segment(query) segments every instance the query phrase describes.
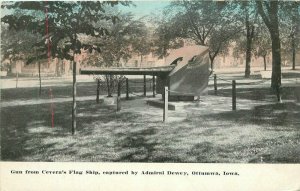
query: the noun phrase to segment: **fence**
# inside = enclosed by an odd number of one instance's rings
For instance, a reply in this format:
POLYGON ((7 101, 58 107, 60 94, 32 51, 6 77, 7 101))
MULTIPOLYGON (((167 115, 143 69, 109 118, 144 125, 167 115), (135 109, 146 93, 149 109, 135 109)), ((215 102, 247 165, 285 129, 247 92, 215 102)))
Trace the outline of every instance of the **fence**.
MULTIPOLYGON (((224 90, 228 90, 229 93, 232 99, 231 103, 231 107, 233 111, 237 110, 237 104, 238 102, 237 95, 242 89, 246 89, 250 87, 257 87, 263 85, 270 85, 271 79, 247 79, 243 78, 239 79, 237 78, 233 80, 225 79, 225 77, 219 76, 215 74, 209 78, 213 80, 213 94, 220 96, 219 94, 224 90)), ((130 97, 130 95, 142 97, 147 97, 147 87, 148 85, 148 90, 151 89, 154 97, 156 96, 155 89, 156 87, 155 76, 152 76, 152 79, 147 79, 145 75, 142 80, 124 78, 124 80, 119 80, 117 86, 117 111, 121 111, 121 95, 124 91, 126 96, 127 101, 130 97), (137 94, 141 92, 143 94, 137 94)), ((168 118, 168 98, 170 93, 177 93, 179 92, 171 91, 166 86, 163 96, 164 103, 163 110, 163 122, 166 122, 168 118)), ((99 103, 100 81, 101 80, 97 80, 97 103, 99 103)), ((294 84, 298 84, 298 78, 294 79, 285 79, 285 81, 294 84)), ((279 91, 275 93, 279 95, 279 101, 281 98, 281 92, 279 91)), ((295 97, 300 97, 298 92, 295 97)))
MULTIPOLYGON (((257 94, 256 99, 260 96, 264 97, 270 92, 266 91, 262 93, 256 92, 255 91, 255 89, 262 88, 263 86, 267 86, 271 87, 271 79, 247 79, 243 78, 234 80, 223 79, 226 77, 220 77, 215 74, 209 79, 213 80, 213 94, 215 95, 219 95, 222 90, 227 90, 231 90, 232 104, 232 110, 236 110, 237 108, 237 92, 240 91, 247 89, 254 89, 251 91, 254 91, 252 94, 257 94)), ((286 99, 295 99, 299 101, 300 100, 296 97, 299 97, 298 92, 299 92, 300 84, 300 82, 298 86, 298 80, 297 78, 293 79, 285 78, 281 81, 283 81, 283 85, 281 87, 275 88, 273 90, 272 94, 269 95, 275 95, 277 98, 277 102, 281 102, 283 94, 286 99), (294 88, 295 86, 299 88, 293 92, 295 92, 295 96, 291 93, 290 89, 294 88), (284 94, 283 89, 285 90, 285 94, 284 94), (291 94, 288 96, 286 95, 291 94)), ((272 89, 270 88, 266 88, 267 90, 272 89)), ((250 96, 249 94, 248 97, 250 96)))

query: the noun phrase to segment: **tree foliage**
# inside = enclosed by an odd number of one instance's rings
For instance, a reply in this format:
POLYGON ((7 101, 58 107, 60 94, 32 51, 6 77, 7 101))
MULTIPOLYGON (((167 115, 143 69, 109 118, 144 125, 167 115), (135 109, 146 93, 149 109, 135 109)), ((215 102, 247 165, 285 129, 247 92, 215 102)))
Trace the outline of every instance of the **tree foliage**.
POLYGON ((24 30, 7 29, 9 28, 3 24, 1 27, 1 54, 2 60, 9 58, 13 54, 15 58, 19 57, 24 59, 28 58, 29 54, 33 54, 33 52, 32 48, 39 37, 42 37, 38 34, 37 34, 24 30))
MULTIPOLYGON (((9 24, 10 28, 14 28, 16 30, 26 30, 41 34, 44 38, 40 41, 36 43, 36 46, 41 45, 45 45, 44 49, 47 49, 48 40, 51 46, 50 48, 51 56, 72 60, 74 59, 70 52, 76 54, 80 53, 82 48, 85 49, 92 48, 99 51, 99 47, 95 47, 90 44, 83 44, 78 38, 79 33, 95 37, 99 37, 107 33, 108 33, 107 29, 101 26, 97 26, 96 23, 102 20, 116 21, 117 17, 114 15, 107 15, 104 8, 106 4, 115 5, 119 2, 111 1, 113 2, 102 2, 58 1, 40 1, 28 2, 15 2, 11 4, 2 5, 9 9, 13 9, 13 14, 7 15, 4 16, 1 21, 5 23, 9 24), (21 11, 23 14, 16 14, 21 11)), ((128 2, 123 2, 124 4, 128 4, 128 2)), ((43 55, 46 57, 49 55, 45 54, 43 55)))
POLYGON ((292 68, 295 69, 295 55, 296 53, 300 48, 300 3, 299 1, 291 1, 282 3, 281 4, 279 12, 280 20, 279 26, 280 28, 281 41, 282 49, 281 53, 284 61, 291 61, 293 66, 292 68))
POLYGON ((1 61, 4 61, 6 59, 10 59, 10 64, 6 67, 8 68, 8 72, 11 72, 11 68, 13 63, 17 60, 30 60, 38 56, 35 48, 33 48, 36 42, 42 38, 42 36, 37 33, 33 33, 26 30, 16 30, 12 28, 10 30, 7 25, 2 25, 1 28, 1 61))
MULTIPOLYGON (((131 57, 134 54, 144 55, 149 53, 151 45, 148 41, 148 36, 147 28, 144 22, 138 19, 135 19, 132 14, 126 13, 116 12, 116 10, 110 10, 115 13, 119 19, 114 23, 105 21, 98 23, 106 27, 108 33, 97 38, 88 38, 87 40, 93 42, 95 47, 102 47, 100 52, 96 52, 90 49, 90 53, 87 59, 90 65, 94 65, 102 67, 122 67, 121 63, 126 63, 131 57)), ((101 79, 102 82, 106 82, 107 90, 109 89, 109 96, 111 96, 111 93, 116 89, 118 82, 124 79, 123 76, 104 76, 103 79, 100 75, 97 79, 101 79)))
POLYGON ((221 53, 225 53, 228 51, 228 47, 232 41, 241 30, 239 20, 234 18, 236 17, 233 10, 236 8, 234 4, 229 2, 207 1, 174 1, 167 9, 165 13, 165 20, 157 29, 157 33, 160 34, 162 45, 160 49, 165 55, 166 49, 171 48, 170 43, 177 44, 178 40, 191 41, 198 45, 207 46, 209 47, 209 55, 213 69, 213 62, 216 56, 221 53))

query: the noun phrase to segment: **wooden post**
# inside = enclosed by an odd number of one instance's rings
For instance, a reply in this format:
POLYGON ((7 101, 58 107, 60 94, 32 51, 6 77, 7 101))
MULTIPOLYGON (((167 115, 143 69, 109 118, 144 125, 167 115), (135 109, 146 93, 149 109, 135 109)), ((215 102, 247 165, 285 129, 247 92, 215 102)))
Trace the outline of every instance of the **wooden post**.
POLYGON ((155 77, 154 74, 152 80, 153 86, 152 84, 153 92, 153 97, 155 97, 155 87, 156 89, 155 84, 155 77))
POLYGON ((164 102, 163 117, 163 122, 166 122, 168 117, 168 89, 167 85, 164 89, 164 102))
POLYGON ((121 82, 119 79, 117 86, 117 111, 120 111, 121 109, 121 82))
POLYGON ((146 96, 146 75, 144 75, 144 96, 146 96))
POLYGON ((127 77, 126 79, 126 98, 128 101, 129 97, 129 81, 127 77))
POLYGON ((16 78, 16 89, 18 86, 18 73, 17 71, 16 78))
POLYGON ((96 99, 96 103, 99 103, 99 99, 100 87, 100 79, 97 79, 97 92, 96 99))
POLYGON ((217 76, 218 75, 214 74, 214 90, 216 96, 217 94, 217 76))
POLYGON ((72 133, 74 136, 76 129, 76 109, 77 111, 76 104, 76 63, 77 62, 73 61, 73 100, 72 115, 72 133))
POLYGON ((236 81, 234 80, 232 80, 232 110, 236 110, 236 81))

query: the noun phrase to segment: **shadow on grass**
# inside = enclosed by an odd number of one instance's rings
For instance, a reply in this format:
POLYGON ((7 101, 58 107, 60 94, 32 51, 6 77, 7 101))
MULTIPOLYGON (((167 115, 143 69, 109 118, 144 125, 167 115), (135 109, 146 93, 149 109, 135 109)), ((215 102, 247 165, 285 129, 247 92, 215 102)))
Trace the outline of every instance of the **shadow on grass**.
MULTIPOLYGON (((50 144, 42 143, 42 141, 47 141, 47 139, 57 139, 71 137, 71 126, 72 122, 71 113, 71 103, 66 102, 53 105, 54 117, 54 128, 52 125, 51 104, 43 104, 2 108, 1 111, 1 156, 2 160, 7 160, 22 161, 24 158, 41 154, 47 155, 46 151, 52 150, 57 145, 55 141, 50 144)), ((97 104, 93 101, 82 102, 77 103, 78 110, 77 129, 78 133, 87 134, 92 134, 93 132, 88 130, 93 122, 98 121, 102 123, 106 123, 112 120, 115 116, 114 108, 97 104), (83 117, 80 117, 81 114, 87 115, 83 117), (104 114, 108 114, 104 117, 100 117, 104 114)), ((44 160, 48 157, 43 155, 42 159, 44 160)))
POLYGON ((294 128, 296 129, 300 127, 300 106, 293 102, 288 102, 284 103, 268 104, 264 105, 256 106, 252 109, 248 110, 242 110, 232 111, 206 115, 205 117, 212 120, 231 121, 242 124, 240 125, 246 124, 261 125, 266 124, 278 131, 282 130, 285 131, 289 128, 294 128))
MULTIPOLYGON (((238 99, 258 100, 267 100, 271 98, 269 97, 273 97, 272 100, 274 100, 276 99, 276 95, 274 91, 273 92, 271 88, 239 88, 237 85, 236 90, 237 98, 237 102, 238 104, 238 99)), ((296 90, 297 92, 299 88, 293 87, 283 87, 281 91, 282 93, 282 99, 285 100, 296 100, 296 90)), ((222 89, 217 91, 217 96, 226 97, 232 97, 232 91, 230 86, 230 89, 222 89)), ((209 93, 210 95, 214 95, 214 91, 210 90, 209 93)))
MULTIPOLYGON (((135 144, 136 150, 146 149, 148 154, 147 157, 142 157, 138 150, 135 154, 117 157, 116 159, 107 157, 108 161, 125 161, 129 160, 138 161, 145 161, 150 157, 152 148, 156 145, 143 143, 145 138, 143 136, 148 134, 155 133, 155 130, 140 129, 140 132, 131 132, 122 134, 116 132, 123 128, 122 123, 135 123, 137 119, 140 115, 136 113, 126 112, 116 112, 116 105, 111 105, 95 104, 95 101, 84 101, 77 103, 77 124, 76 135, 71 136, 71 126, 72 122, 71 113, 72 103, 68 102, 53 104, 54 118, 54 127, 51 127, 51 104, 45 104, 10 107, 2 108, 1 113, 1 159, 5 161, 9 160, 16 161, 22 161, 26 160, 33 161, 42 161, 65 160, 58 157, 68 156, 66 160, 70 160, 70 155, 74 155, 74 160, 89 160, 92 155, 101 155, 101 151, 94 152, 94 149, 106 148, 107 140, 113 140, 117 139, 113 145, 118 144, 121 150, 131 149, 135 144), (87 153, 81 153, 82 149, 88 149, 87 153), (125 140, 119 143, 119 139, 125 140), (98 148, 97 145, 102 145, 98 148)), ((100 161, 107 160, 100 157, 100 161)))
POLYGON ((268 147, 272 146, 272 147, 268 149, 264 149, 264 150, 253 157, 249 160, 249 163, 299 163, 300 161, 300 149, 299 145, 300 135, 298 134, 293 140, 284 138, 279 139, 281 140, 275 139, 270 139, 261 141, 262 146, 260 147, 262 148, 267 146, 268 147))
POLYGON ((114 161, 116 162, 120 161, 125 162, 148 162, 152 156, 155 149, 154 148, 157 144, 157 142, 150 142, 148 137, 152 135, 156 134, 156 130, 150 127, 149 129, 145 129, 134 132, 126 133, 119 133, 114 136, 118 136, 117 137, 115 145, 115 150, 120 150, 116 152, 123 152, 124 154, 120 156, 121 157, 114 161))
MULTIPOLYGON (((53 146, 53 144, 40 144, 40 138, 44 138, 50 136, 64 136, 69 133, 67 133, 66 129, 63 129, 62 126, 68 126, 68 122, 67 117, 62 113, 67 109, 61 110, 57 110, 55 113, 55 123, 58 127, 51 128, 51 121, 50 104, 44 104, 40 105, 16 107, 1 108, 1 154, 2 160, 22 160, 22 156, 29 156, 37 153, 45 148, 53 146), (27 147, 28 140, 33 147, 27 147)), ((59 105, 56 109, 60 109, 59 105)))
POLYGON ((245 162, 300 162, 295 146, 300 142, 290 142, 284 137, 279 140, 261 140, 251 145, 227 144, 223 146, 214 142, 219 134, 219 129, 229 128, 234 123, 240 124, 242 128, 243 124, 256 124, 264 128, 277 131, 292 131, 299 130, 300 124, 300 106, 294 103, 272 104, 257 106, 252 109, 208 114, 185 120, 179 125, 174 122, 167 125, 165 129, 162 124, 156 124, 149 118, 142 118, 139 113, 129 112, 115 112, 115 106, 109 106, 95 103, 95 101, 82 101, 77 104, 78 109, 77 132, 76 136, 71 136, 71 102, 60 103, 54 104, 54 128, 51 127, 51 115, 50 104, 9 107, 1 109, 1 153, 2 160, 24 161, 76 161, 153 162, 245 162), (208 141, 199 142, 187 139, 197 139, 206 137, 208 141), (273 145, 278 144, 268 150, 268 144, 273 145), (143 119, 138 124, 138 118, 143 119), (210 120, 214 123, 205 123, 210 120))
MULTIPOLYGON (((206 115, 202 117, 208 120, 214 120, 222 122, 230 122, 230 124, 235 124, 240 125, 242 131, 243 126, 251 127, 251 125, 256 125, 268 131, 281 131, 285 133, 289 132, 293 133, 289 136, 282 136, 275 138, 262 139, 257 142, 254 142, 250 144, 227 144, 222 147, 212 142, 204 142, 194 145, 188 153, 188 155, 193 156, 200 162, 234 162, 246 160, 245 162, 256 163, 300 163, 300 151, 299 147, 300 143, 300 134, 298 133, 300 129, 300 107, 297 103, 289 102, 288 103, 276 104, 270 104, 257 106, 250 110, 243 110, 224 112, 206 115)), ((212 129, 208 134, 213 134, 215 129, 212 129)))
POLYGON ((200 143, 194 145, 188 153, 188 155, 197 157, 196 158, 196 161, 200 161, 204 163, 212 162, 211 157, 212 152, 214 152, 215 148, 214 144, 210 142, 205 142, 207 141, 200 143))
MULTIPOLYGON (((54 98, 57 98, 72 97, 72 84, 70 83, 65 82, 60 86, 48 86, 42 87, 41 96, 39 96, 39 87, 14 88, 6 89, 2 89, 1 92, 1 100, 6 101, 15 100, 42 99, 49 99, 50 97, 49 92, 50 88, 52 89, 52 93, 54 98)), ((87 96, 96 95, 96 83, 90 82, 81 82, 77 84, 77 96, 87 96)), ((100 92, 104 94, 106 92, 100 92)), ((51 83, 48 84, 51 85, 51 83)))
MULTIPOLYGON (((2 89, 0 92, 1 96, 1 100, 6 101, 18 100, 39 99, 49 99, 50 97, 49 93, 50 87, 52 90, 52 94, 54 98, 61 98, 72 97, 72 83, 68 82, 63 82, 59 87, 58 85, 52 86, 54 82, 44 82, 42 87, 41 96, 39 94, 39 87, 14 88, 6 89, 2 89), (51 86, 44 86, 49 85, 51 86)), ((86 96, 95 96, 96 100, 96 90, 97 86, 96 82, 77 82, 77 97, 86 96)), ((137 84, 133 84, 130 88, 130 92, 138 93, 139 96, 143 97, 143 86, 142 82, 137 84)), ((107 95, 106 87, 101 86, 100 91, 100 95, 107 95)), ((147 82, 146 91, 152 91, 152 87, 149 86, 149 82, 147 82)), ((126 87, 123 86, 121 91, 124 95, 126 92, 126 87)), ((111 93, 116 94, 116 89, 111 93)), ((147 97, 151 97, 148 94, 147 97)), ((138 81, 137 79, 133 81, 138 81)), ((129 95, 132 96, 132 94, 129 95)))

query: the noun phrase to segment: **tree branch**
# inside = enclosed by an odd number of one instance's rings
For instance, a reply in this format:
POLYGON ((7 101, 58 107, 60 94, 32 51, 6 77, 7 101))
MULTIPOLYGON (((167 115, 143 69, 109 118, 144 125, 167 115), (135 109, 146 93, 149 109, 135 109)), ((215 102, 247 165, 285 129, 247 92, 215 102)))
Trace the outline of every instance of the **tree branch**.
POLYGON ((263 6, 261 1, 256 1, 257 9, 258 7, 258 12, 261 16, 265 23, 268 28, 270 29, 271 25, 270 20, 267 16, 263 9, 263 6))
POLYGON ((197 27, 196 28, 196 24, 194 23, 190 14, 190 10, 189 12, 188 7, 186 1, 183 1, 185 8, 186 8, 189 21, 192 27, 193 28, 194 28, 196 36, 198 37, 201 42, 204 42, 204 39, 202 38, 200 33, 197 27))

